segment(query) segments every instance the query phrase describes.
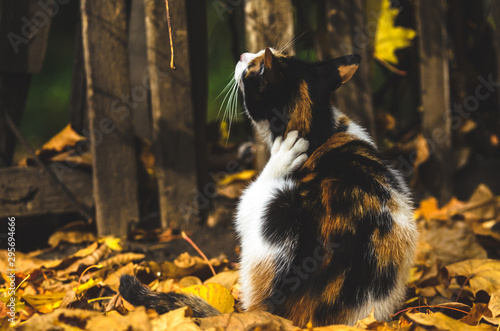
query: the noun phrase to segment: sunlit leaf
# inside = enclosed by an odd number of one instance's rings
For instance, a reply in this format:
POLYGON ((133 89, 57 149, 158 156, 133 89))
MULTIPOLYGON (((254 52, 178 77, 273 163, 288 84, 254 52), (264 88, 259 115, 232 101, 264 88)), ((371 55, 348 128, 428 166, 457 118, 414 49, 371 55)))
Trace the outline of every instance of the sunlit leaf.
POLYGON ((223 286, 216 283, 208 283, 203 285, 195 285, 184 288, 182 288, 180 292, 193 294, 198 296, 202 298, 222 313, 226 313, 234 311, 234 299, 228 289, 223 286))

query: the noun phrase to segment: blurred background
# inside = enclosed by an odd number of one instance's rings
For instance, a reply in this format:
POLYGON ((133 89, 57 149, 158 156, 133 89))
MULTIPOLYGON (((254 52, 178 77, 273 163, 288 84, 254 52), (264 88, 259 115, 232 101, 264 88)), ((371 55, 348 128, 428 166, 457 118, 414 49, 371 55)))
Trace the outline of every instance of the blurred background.
MULTIPOLYGON (((102 235, 111 233, 146 238, 150 229, 179 229, 203 226, 230 228, 230 222, 239 193, 266 163, 266 152, 243 113, 241 100, 234 99, 227 88, 241 53, 257 51, 267 46, 284 47, 288 53, 308 61, 323 60, 352 53, 362 54, 363 62, 354 79, 332 95, 332 102, 371 132, 386 159, 402 172, 417 201, 433 196, 441 206, 454 197, 466 201, 482 182, 495 195, 500 194, 500 111, 499 107, 500 3, 489 0, 350 0, 235 0, 179 1, 147 0, 112 1, 104 6, 94 1, 56 0, 43 8, 37 0, 0 5, 0 28, 2 33, 0 103, 13 123, 0 115, 1 181, 0 204, 1 216, 18 216, 33 232, 49 235, 55 228, 75 220, 83 220, 102 235), (100 121, 110 118, 118 129, 107 132, 100 121), (134 114, 122 120, 114 105, 134 114), (25 173, 18 169, 41 169, 45 163, 45 174, 34 172, 25 173), (38 151, 35 156, 30 153, 25 144, 38 151), (15 134, 12 125, 19 127, 19 134, 15 134), (227 116, 230 109, 238 116, 227 116), (104 135, 93 135, 94 129, 104 135)), ((45 239, 29 243, 35 247, 44 246, 45 239)))

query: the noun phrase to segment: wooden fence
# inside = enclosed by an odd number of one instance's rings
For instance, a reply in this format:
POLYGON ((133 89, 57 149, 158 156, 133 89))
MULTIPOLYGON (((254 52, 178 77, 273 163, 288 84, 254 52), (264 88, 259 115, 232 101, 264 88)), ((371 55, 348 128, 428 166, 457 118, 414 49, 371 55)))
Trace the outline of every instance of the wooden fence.
MULTIPOLYGON (((49 35, 51 11, 56 7, 41 10, 39 0, 1 2, 0 9, 1 35, 11 37, 0 40, 0 217, 38 215, 48 213, 78 212, 97 221, 99 235, 125 235, 133 224, 139 221, 139 204, 133 110, 123 101, 122 96, 131 94, 129 47, 128 43, 130 0, 81 0, 81 30, 77 41, 71 103, 71 123, 80 128, 87 122, 91 138, 92 172, 88 173, 65 164, 24 168, 11 166, 16 129, 20 124, 32 75, 40 71, 49 35), (37 32, 12 40, 13 31, 23 31, 26 17, 42 16, 43 11, 48 20, 33 28, 37 32)), ((154 143, 161 223, 163 227, 186 227, 186 220, 204 219, 204 211, 195 209, 196 191, 202 191, 207 179, 205 128, 207 101, 207 57, 206 10, 212 1, 186 0, 168 1, 168 7, 164 0, 137 0, 144 3, 150 111, 152 115, 151 134, 154 143)), ((442 136, 428 163, 435 170, 425 179, 434 194, 444 201, 452 195, 452 173, 449 161, 452 145, 449 115, 450 108, 447 42, 446 1, 419 0, 415 2, 419 47, 422 115, 422 131, 429 139, 438 127, 442 136)), ((248 0, 225 4, 228 9, 244 8, 248 51, 255 51, 293 37, 292 0, 248 0)), ((363 0, 347 1, 325 0, 326 16, 324 23, 327 30, 338 32, 325 35, 333 46, 342 43, 354 46, 353 28, 366 25, 363 0)), ((365 65, 351 85, 337 94, 336 101, 364 121, 365 126, 374 133, 374 115, 369 66, 365 65)), ((262 167, 266 160, 265 148, 259 146, 258 167, 262 167)), ((340 55, 333 49, 318 52, 323 57, 340 55)), ((500 21, 500 4, 493 2, 494 16, 500 21)), ((500 37, 497 29, 494 38, 496 49, 500 55, 500 37)), ((370 58, 368 48, 363 48, 363 62, 370 58)), ((54 0, 60 5, 69 0, 54 0)))

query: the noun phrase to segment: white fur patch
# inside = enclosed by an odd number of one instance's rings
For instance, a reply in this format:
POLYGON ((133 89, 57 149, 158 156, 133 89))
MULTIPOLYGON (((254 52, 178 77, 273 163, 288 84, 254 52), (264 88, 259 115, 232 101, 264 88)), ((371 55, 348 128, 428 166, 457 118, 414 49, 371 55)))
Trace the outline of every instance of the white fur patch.
POLYGON ((373 146, 376 147, 376 146, 369 134, 366 130, 335 107, 332 106, 332 111, 334 115, 334 120, 337 121, 339 117, 344 116, 348 117, 350 119, 350 123, 348 125, 347 133, 349 133, 364 141, 369 143, 373 146))
POLYGON ((260 177, 246 189, 238 205, 236 217, 235 227, 241 243, 241 266, 240 270, 241 296, 242 308, 247 309, 253 301, 254 294, 260 290, 252 287, 251 276, 253 273, 253 267, 259 262, 265 261, 269 259, 276 260, 286 259, 286 252, 284 247, 278 247, 266 242, 262 235, 263 218, 265 214, 268 203, 274 198, 279 190, 284 190, 289 189, 296 185, 291 179, 280 178, 260 177))

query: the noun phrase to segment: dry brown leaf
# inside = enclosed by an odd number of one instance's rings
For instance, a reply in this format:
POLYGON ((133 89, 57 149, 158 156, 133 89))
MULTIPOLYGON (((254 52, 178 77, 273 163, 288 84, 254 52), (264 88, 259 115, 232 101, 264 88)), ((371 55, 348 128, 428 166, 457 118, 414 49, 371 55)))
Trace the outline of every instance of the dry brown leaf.
POLYGON ((430 153, 427 141, 423 135, 422 134, 418 134, 415 141, 417 154, 414 163, 414 168, 417 168, 426 161, 427 161, 430 155, 430 153))
POLYGON ((500 315, 500 290, 497 291, 491 294, 490 300, 488 304, 488 307, 491 312, 493 317, 499 317, 500 315))
POLYGON ((452 331, 463 330, 465 331, 470 330, 481 331, 479 330, 492 331, 496 329, 491 326, 482 324, 478 326, 471 326, 447 316, 443 313, 437 312, 438 313, 424 314, 418 314, 408 313, 404 316, 416 324, 425 327, 423 328, 428 328, 440 330, 447 330, 452 331))
POLYGON ((192 311, 190 307, 186 307, 174 310, 159 316, 151 321, 151 323, 153 326, 152 331, 167 331, 171 330, 174 331, 179 330, 194 331, 198 331, 203 330, 198 326, 197 326, 192 318, 192 311))
POLYGON ((227 271, 221 272, 214 276, 206 280, 205 283, 217 283, 225 287, 230 290, 237 282, 238 280, 239 274, 237 270, 229 270, 231 271, 227 271))
MULTIPOLYGON (((196 276, 200 276, 200 274, 206 274, 210 273, 209 267, 205 260, 199 257, 195 257, 191 256, 187 253, 182 253, 173 263, 168 261, 163 262, 160 267, 162 276, 169 278, 181 279, 183 277, 190 275, 196 276)), ((218 259, 211 259, 210 262, 214 268, 222 265, 227 263, 227 261, 222 261, 218 259)))
POLYGON ((445 223, 435 220, 429 220, 428 222, 419 222, 420 240, 430 245, 432 249, 429 254, 433 255, 432 265, 440 261, 440 266, 445 266, 449 264, 469 259, 482 259, 487 258, 487 252, 479 245, 471 227, 467 223, 460 221, 448 221, 445 223))
MULTIPOLYGON (((34 270, 39 269, 43 267, 50 268, 57 266, 62 261, 58 260, 42 260, 34 257, 30 257, 25 254, 21 252, 16 251, 16 266, 17 272, 22 273, 29 274, 34 270)), ((0 250, 0 270, 6 270, 11 268, 7 266, 8 258, 8 250, 0 250)))
MULTIPOLYGON (((102 244, 99 248, 95 249, 92 253, 72 263, 70 266, 63 270, 57 271, 58 278, 59 277, 65 276, 77 271, 81 266, 88 266, 95 265, 104 257, 109 254, 110 250, 106 244, 102 244)), ((77 256, 77 254, 84 254, 80 251, 73 256, 77 256)), ((89 252, 85 248, 85 253, 89 252)), ((88 247, 94 247, 92 245, 88 247)))
POLYGON ((495 196, 487 186, 481 183, 476 189, 467 203, 465 207, 467 208, 467 213, 480 219, 488 220, 493 218, 497 215, 499 206, 496 205, 495 196))
POLYGON ((474 304, 473 307, 469 313, 461 319, 459 320, 462 322, 473 326, 478 325, 483 316, 487 316, 491 314, 489 310, 487 305, 479 303, 480 304, 474 304))
POLYGON ((73 244, 78 244, 84 242, 95 242, 97 238, 96 238, 94 234, 90 232, 70 231, 57 231, 49 237, 48 244, 52 247, 57 247, 61 242, 65 242, 73 244))
POLYGON ((142 260, 145 258, 145 254, 135 253, 122 253, 116 255, 101 262, 102 267, 106 267, 115 265, 116 264, 123 265, 133 261, 137 261, 142 260))
POLYGON ((194 285, 201 285, 202 283, 202 282, 198 277, 192 276, 185 276, 187 277, 183 277, 179 282, 179 286, 184 287, 188 287, 194 285))
POLYGON ((48 141, 42 146, 42 150, 52 150, 57 152, 63 150, 67 146, 75 146, 77 142, 87 139, 85 137, 81 136, 72 129, 70 124, 69 124, 59 132, 48 141))
POLYGON ((474 259, 460 262, 447 266, 446 267, 449 277, 460 277, 458 276, 466 277, 474 294, 481 290, 483 290, 490 294, 500 290, 500 261, 491 259, 474 259))
POLYGON ((104 281, 104 283, 114 291, 118 291, 119 286, 120 282, 120 277, 125 274, 130 275, 134 275, 134 264, 131 262, 129 263, 107 277, 104 281))
POLYGON ((455 198, 453 198, 445 205, 440 209, 438 203, 437 198, 431 197, 421 201, 420 206, 415 212, 415 218, 423 218, 428 220, 432 219, 441 220, 447 220, 464 206, 464 203, 460 201, 455 198))
POLYGON ((198 319, 200 328, 202 329, 215 328, 219 328, 225 330, 246 330, 250 329, 255 330, 259 327, 263 330, 297 330, 290 321, 267 312, 259 311, 260 312, 253 311, 255 312, 232 313, 211 317, 198 319))

